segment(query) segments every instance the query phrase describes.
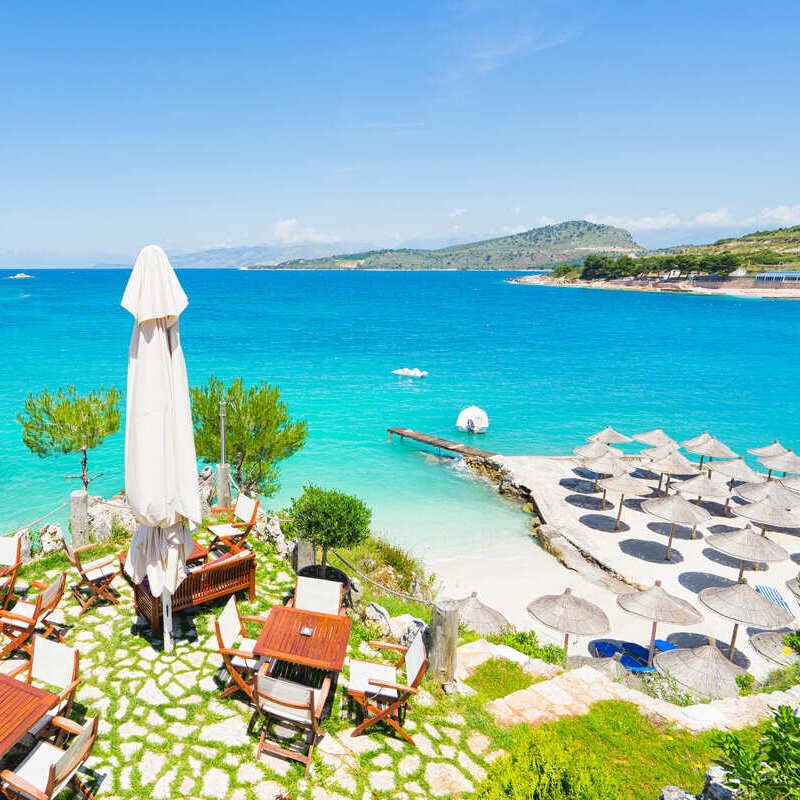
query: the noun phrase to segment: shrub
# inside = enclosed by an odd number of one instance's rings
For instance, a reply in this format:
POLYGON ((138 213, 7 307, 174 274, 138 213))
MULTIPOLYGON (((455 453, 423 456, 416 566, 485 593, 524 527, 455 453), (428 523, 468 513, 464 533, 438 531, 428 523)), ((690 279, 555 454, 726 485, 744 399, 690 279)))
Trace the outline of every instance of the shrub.
POLYGON ((695 700, 691 693, 685 690, 672 675, 648 674, 644 673, 640 676, 642 689, 644 693, 650 696, 678 706, 687 706, 693 704, 695 700))
POLYGON ((527 798, 538 800, 606 800, 620 795, 620 788, 601 764, 589 751, 567 746, 555 736, 535 731, 525 735, 510 752, 490 766, 486 777, 477 788, 475 796, 478 800, 498 800, 505 798, 520 800, 527 798))
POLYGON ((748 673, 743 673, 736 676, 735 680, 738 687, 740 696, 744 696, 752 694, 753 692, 755 682, 752 674, 748 673))
POLYGON ((533 678, 516 663, 505 659, 492 658, 479 665, 465 682, 478 693, 477 698, 482 704, 529 687, 533 682, 533 678))
POLYGON ((487 637, 490 642, 509 646, 530 657, 540 659, 548 663, 557 664, 565 664, 567 655, 562 647, 551 644, 540 644, 535 631, 517 631, 511 629, 500 633, 491 635, 487 637))
POLYGON ((788 706, 780 706, 775 712, 772 723, 755 745, 744 743, 737 734, 729 733, 719 734, 718 743, 726 759, 720 764, 728 773, 727 781, 732 787, 740 790, 742 800, 780 800, 800 797, 800 720, 788 706))
POLYGON ((794 664, 771 671, 760 687, 761 692, 784 691, 794 686, 800 684, 800 662, 795 662, 794 664))
POLYGON ((783 637, 783 641, 785 645, 793 650, 797 653, 800 653, 800 632, 795 632, 793 633, 787 634, 783 637))

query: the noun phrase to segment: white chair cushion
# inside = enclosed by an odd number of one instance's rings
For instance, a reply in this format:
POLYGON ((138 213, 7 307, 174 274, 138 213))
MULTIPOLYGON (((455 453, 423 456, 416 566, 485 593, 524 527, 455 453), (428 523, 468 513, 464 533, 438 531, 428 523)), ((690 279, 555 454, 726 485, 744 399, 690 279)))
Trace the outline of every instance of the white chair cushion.
POLYGON ((117 572, 117 566, 113 563, 109 563, 104 566, 91 569, 85 569, 86 577, 91 581, 97 581, 110 576, 117 572))
POLYGON ((357 660, 350 660, 350 669, 349 689, 355 692, 365 693, 370 696, 378 696, 394 700, 398 695, 397 690, 374 686, 368 682, 372 679, 387 683, 397 683, 397 671, 393 666, 389 665, 357 660))
MULTIPOLYGON (((10 613, 32 620, 36 610, 35 604, 20 600, 9 609, 10 613)), ((19 621, 5 618, 3 622, 10 626, 22 629, 28 627, 26 624, 19 621)))
POLYGON ((419 674, 427 657, 423 641, 422 630, 420 630, 414 638, 409 646, 404 659, 408 684, 413 685, 419 674))
POLYGON ((64 700, 47 713, 29 729, 29 733, 36 735, 48 725, 55 716, 61 715, 62 712, 66 707, 67 700, 64 700))
POLYGON ((42 792, 46 789, 50 767, 58 762, 65 751, 47 742, 40 742, 14 771, 16 775, 34 786, 42 792))
POLYGON ((244 533, 242 529, 234 527, 232 524, 226 523, 223 524, 209 525, 208 529, 214 536, 225 537, 238 536, 244 533))
POLYGON ((59 642, 54 642, 38 635, 34 638, 33 647, 33 655, 31 663, 31 677, 33 681, 45 683, 52 687, 65 688, 72 682, 75 659, 75 649, 59 642))
POLYGON ((16 562, 19 554, 19 539, 15 536, 2 535, 0 538, 0 566, 10 566, 16 562))
MULTIPOLYGON (((235 666, 252 670, 257 670, 263 662, 265 658, 259 658, 254 655, 252 659, 245 659, 238 656, 233 657, 232 662, 235 666)), ((256 644, 256 640, 246 638, 242 638, 239 643, 234 649, 253 654, 254 648, 256 644)))
POLYGON ((252 520, 256 512, 257 506, 255 499, 251 498, 243 493, 238 494, 234 510, 234 514, 240 521, 248 523, 252 520))

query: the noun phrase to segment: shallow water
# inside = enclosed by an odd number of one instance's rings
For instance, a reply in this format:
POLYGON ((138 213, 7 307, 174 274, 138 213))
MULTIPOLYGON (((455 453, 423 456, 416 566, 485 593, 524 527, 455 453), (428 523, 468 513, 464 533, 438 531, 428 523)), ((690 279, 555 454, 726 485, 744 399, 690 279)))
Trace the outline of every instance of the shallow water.
MULTIPOLYGON (((799 306, 795 302, 585 290, 511 285, 499 273, 351 273, 194 270, 179 274, 191 302, 180 323, 191 382, 200 384, 211 374, 278 383, 293 413, 309 421, 308 447, 284 465, 281 490, 269 505, 282 506, 307 480, 355 492, 372 504, 377 530, 428 558, 471 551, 490 540, 525 536, 528 521, 515 504, 496 499, 490 487, 470 477, 454 462, 422 454, 414 444, 386 440, 386 427, 400 425, 467 441, 453 426, 459 409, 474 403, 487 409, 492 424, 477 446, 510 454, 561 454, 569 451, 587 435, 609 423, 630 433, 660 425, 678 439, 709 429, 736 450, 779 439, 800 448, 799 306), (404 366, 428 369, 430 377, 417 381, 392 375, 390 370, 404 366)), ((28 392, 73 383, 82 390, 112 383, 124 390, 128 341, 132 320, 118 305, 128 273, 123 270, 37 270, 35 281, 0 280, 5 348, 0 370, 0 526, 7 529, 30 520, 61 502, 75 485, 62 477, 77 472, 76 456, 40 460, 25 449, 15 417, 28 392)), ((121 431, 90 456, 90 471, 105 471, 91 491, 110 494, 123 486, 123 435, 121 431)))

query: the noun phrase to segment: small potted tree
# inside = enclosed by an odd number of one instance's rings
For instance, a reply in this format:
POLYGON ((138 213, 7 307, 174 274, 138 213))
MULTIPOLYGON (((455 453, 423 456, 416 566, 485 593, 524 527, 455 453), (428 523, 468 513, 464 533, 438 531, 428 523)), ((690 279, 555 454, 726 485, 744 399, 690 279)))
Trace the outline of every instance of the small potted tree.
POLYGON ((300 497, 293 499, 288 512, 295 534, 313 543, 316 558, 317 547, 322 549, 322 562, 301 569, 299 575, 343 582, 348 588, 349 580, 344 572, 327 564, 328 548, 345 548, 354 546, 366 539, 369 534, 372 511, 358 498, 336 490, 329 490, 310 484, 304 487, 300 497))

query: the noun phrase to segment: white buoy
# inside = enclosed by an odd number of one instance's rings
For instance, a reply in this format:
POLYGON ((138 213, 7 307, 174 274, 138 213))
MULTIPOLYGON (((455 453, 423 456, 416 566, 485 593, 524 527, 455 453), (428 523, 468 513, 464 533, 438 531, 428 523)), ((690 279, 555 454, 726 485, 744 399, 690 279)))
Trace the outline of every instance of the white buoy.
POLYGON ((456 422, 456 427, 460 430, 472 433, 485 433, 489 426, 489 419, 487 413, 479 407, 472 406, 462 410, 459 415, 456 422))

